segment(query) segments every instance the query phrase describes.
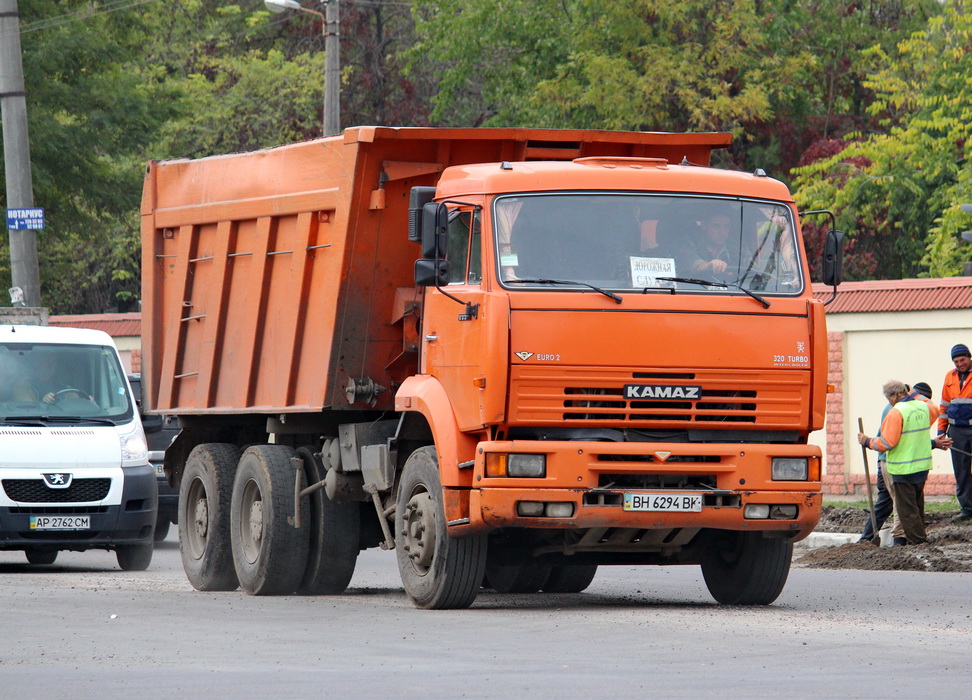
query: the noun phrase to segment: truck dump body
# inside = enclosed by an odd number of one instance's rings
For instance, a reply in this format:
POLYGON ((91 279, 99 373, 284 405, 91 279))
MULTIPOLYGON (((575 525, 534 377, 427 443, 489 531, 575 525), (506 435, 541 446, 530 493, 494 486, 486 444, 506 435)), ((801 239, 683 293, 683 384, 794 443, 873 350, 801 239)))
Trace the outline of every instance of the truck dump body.
POLYGON ((142 204, 144 344, 147 348, 143 376, 149 405, 156 411, 183 415, 266 412, 289 413, 348 407, 347 382, 366 377, 387 390, 374 396, 375 408, 391 408, 394 388, 417 369, 417 339, 413 269, 416 248, 406 239, 409 188, 434 184, 445 167, 468 163, 571 159, 590 156, 649 157, 707 165, 711 149, 729 144, 728 134, 670 134, 511 129, 465 130, 364 127, 347 130, 342 136, 250 153, 148 164, 142 204))

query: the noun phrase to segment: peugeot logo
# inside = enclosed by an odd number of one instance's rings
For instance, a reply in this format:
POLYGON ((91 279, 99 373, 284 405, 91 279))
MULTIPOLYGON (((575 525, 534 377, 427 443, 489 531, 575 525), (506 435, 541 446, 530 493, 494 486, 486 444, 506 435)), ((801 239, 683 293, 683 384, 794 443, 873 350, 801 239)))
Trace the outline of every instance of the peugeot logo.
POLYGON ((47 485, 51 488, 66 488, 70 486, 72 479, 72 474, 68 473, 44 473, 43 476, 47 485))

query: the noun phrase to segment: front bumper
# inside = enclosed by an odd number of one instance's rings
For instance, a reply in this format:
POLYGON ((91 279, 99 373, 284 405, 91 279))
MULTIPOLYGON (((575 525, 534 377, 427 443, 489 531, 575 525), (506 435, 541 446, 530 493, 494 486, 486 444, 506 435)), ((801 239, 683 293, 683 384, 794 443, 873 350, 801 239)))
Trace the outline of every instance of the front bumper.
MULTIPOLYGON (((122 468, 122 483, 120 487, 120 502, 116 505, 106 505, 102 502, 78 503, 46 503, 40 504, 20 503, 15 506, 0 506, 0 549, 23 549, 27 547, 59 548, 79 551, 98 548, 109 549, 116 545, 136 544, 152 542, 158 504, 157 478, 153 466, 122 468), (52 514, 89 515, 91 528, 75 531, 37 531, 30 528, 30 516, 52 514)), ((112 484, 112 493, 118 488, 112 484)))
MULTIPOLYGON (((712 529, 743 531, 776 531, 795 541, 804 538, 816 527, 821 511, 820 449, 807 445, 688 443, 660 443, 549 441, 482 442, 477 450, 468 514, 454 510, 446 515, 454 534, 516 527, 554 529, 622 528, 651 530, 712 529), (487 477, 485 471, 486 454, 492 453, 541 453, 546 455, 546 478, 487 477), (622 504, 625 493, 703 494, 701 512, 624 511, 622 504), (807 481, 772 481, 771 476, 772 457, 807 457, 810 477, 807 481), (569 517, 524 517, 516 512, 519 502, 573 503, 573 514, 569 517), (748 519, 743 516, 746 504, 796 506, 796 517, 784 519, 748 519)), ((446 504, 462 501, 447 494, 446 504)))

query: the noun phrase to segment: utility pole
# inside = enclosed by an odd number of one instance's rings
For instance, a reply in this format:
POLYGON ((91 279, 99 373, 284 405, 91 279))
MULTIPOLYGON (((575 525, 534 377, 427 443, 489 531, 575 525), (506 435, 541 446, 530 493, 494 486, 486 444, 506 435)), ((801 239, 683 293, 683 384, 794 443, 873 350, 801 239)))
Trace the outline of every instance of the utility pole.
POLYGON ((339 0, 324 0, 325 8, 325 25, 324 29, 325 43, 325 73, 324 116, 324 136, 333 136, 341 133, 340 116, 340 35, 339 0))
MULTIPOLYGON (((33 208, 32 176, 29 149, 26 102, 21 51, 19 14, 17 0, 0 0, 0 113, 2 125, 7 208, 33 208)), ((34 230, 9 230, 12 286, 22 289, 24 304, 29 307, 41 307, 36 237, 34 230)))

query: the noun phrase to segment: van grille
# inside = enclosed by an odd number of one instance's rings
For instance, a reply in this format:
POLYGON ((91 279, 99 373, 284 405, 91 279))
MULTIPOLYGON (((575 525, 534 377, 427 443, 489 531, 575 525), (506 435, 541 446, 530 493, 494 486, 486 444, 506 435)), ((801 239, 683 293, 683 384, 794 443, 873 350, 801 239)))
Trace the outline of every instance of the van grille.
POLYGON ((511 423, 523 425, 587 424, 648 429, 714 429, 729 427, 752 429, 757 427, 777 430, 798 429, 806 423, 804 411, 809 404, 810 373, 797 371, 709 371, 637 372, 608 369, 513 366, 511 370, 511 423), (624 387, 653 387, 638 397, 626 398, 624 387))
POLYGON ((47 503, 88 502, 99 501, 105 498, 109 491, 111 484, 111 478, 101 478, 79 479, 72 479, 70 486, 56 489, 48 487, 43 479, 3 479, 0 483, 5 493, 11 500, 24 503, 47 503))

